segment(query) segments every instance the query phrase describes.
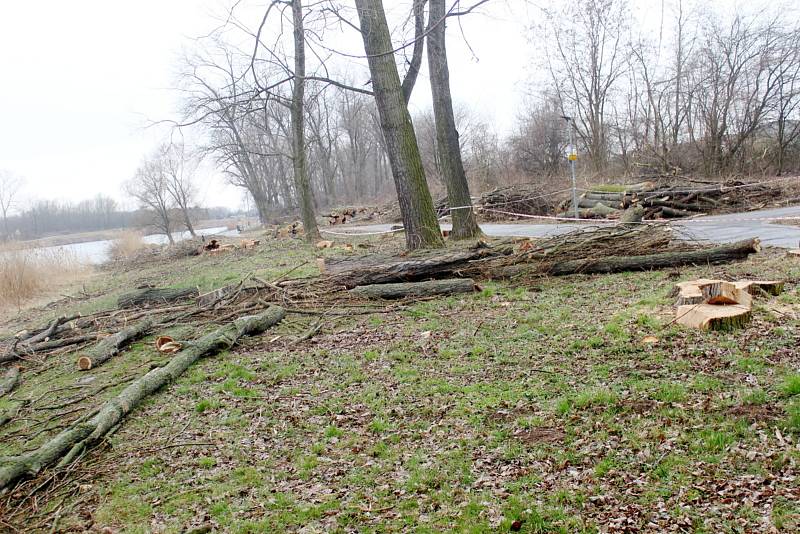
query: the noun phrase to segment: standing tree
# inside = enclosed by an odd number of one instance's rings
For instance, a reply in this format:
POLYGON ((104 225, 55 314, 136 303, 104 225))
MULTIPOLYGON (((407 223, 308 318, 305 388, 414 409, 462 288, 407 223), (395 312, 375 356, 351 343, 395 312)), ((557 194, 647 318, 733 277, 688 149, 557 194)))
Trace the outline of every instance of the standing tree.
POLYGON ((0 170, 0 210, 2 213, 4 229, 4 235, 5 239, 9 239, 10 235, 8 221, 8 215, 14 205, 16 197, 22 186, 22 180, 18 177, 8 171, 4 171, 0 170))
POLYGON ((174 244, 174 239, 172 235, 172 223, 171 218, 172 202, 167 186, 168 181, 161 159, 157 156, 145 160, 137 170, 133 178, 124 185, 125 192, 137 200, 143 208, 152 210, 152 225, 166 235, 170 244, 174 244))
POLYGON ((362 37, 372 79, 374 94, 394 180, 406 236, 407 249, 443 247, 442 236, 427 183, 413 126, 406 104, 395 60, 390 34, 381 0, 356 0, 356 4, 362 37))
POLYGON ((437 150, 439 166, 446 186, 452 221, 451 238, 462 239, 478 237, 482 234, 472 208, 470 192, 463 164, 451 96, 446 48, 446 15, 445 0, 430 0, 429 17, 427 36, 429 73, 436 127, 437 150))
POLYGON ((196 233, 193 227, 190 210, 196 194, 193 182, 193 176, 197 166, 197 161, 193 158, 187 157, 183 144, 178 145, 170 144, 159 147, 159 157, 166 181, 165 187, 174 204, 181 212, 186 229, 192 237, 196 237, 196 233))
POLYGON ((299 204, 306 237, 307 241, 316 241, 320 239, 320 235, 316 221, 310 182, 305 134, 305 116, 304 107, 306 70, 305 51, 305 40, 302 5, 301 0, 292 0, 291 4, 292 12, 294 47, 294 70, 291 109, 293 169, 299 204))

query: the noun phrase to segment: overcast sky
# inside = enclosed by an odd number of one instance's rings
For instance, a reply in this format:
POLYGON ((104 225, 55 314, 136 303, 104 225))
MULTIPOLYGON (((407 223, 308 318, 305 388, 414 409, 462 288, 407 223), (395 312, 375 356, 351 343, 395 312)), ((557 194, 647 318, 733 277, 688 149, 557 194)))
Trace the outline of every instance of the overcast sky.
MULTIPOLYGON (((131 177, 143 157, 166 135, 163 128, 145 128, 154 120, 176 118, 179 101, 174 86, 182 48, 194 46, 192 40, 218 27, 229 3, 223 0, 138 0, 130 3, 119 0, 28 0, 17 2, 3 1, 0 10, 0 70, 0 166, 26 179, 26 199, 56 199, 78 201, 102 193, 134 206, 121 192, 121 184, 131 177)), ((509 129, 515 117, 515 109, 525 84, 530 59, 525 32, 530 19, 526 2, 515 0, 493 0, 477 15, 461 18, 462 28, 475 55, 466 47, 458 23, 449 23, 448 32, 452 90, 456 101, 468 102, 500 132, 509 129)), ((228 185, 214 172, 201 176, 201 200, 206 205, 240 206, 241 192, 228 185)), ((427 108, 430 88, 424 72, 417 84, 411 110, 427 108)), ((390 14, 407 10, 411 0, 383 0, 390 14)), ((342 46, 353 43, 343 39, 342 46)))

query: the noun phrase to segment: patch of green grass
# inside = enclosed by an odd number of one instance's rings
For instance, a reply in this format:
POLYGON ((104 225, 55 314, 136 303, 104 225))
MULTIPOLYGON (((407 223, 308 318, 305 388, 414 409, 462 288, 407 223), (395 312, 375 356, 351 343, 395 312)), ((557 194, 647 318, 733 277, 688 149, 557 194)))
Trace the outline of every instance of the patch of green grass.
POLYGON ((195 411, 199 413, 203 413, 208 410, 213 410, 219 408, 220 404, 219 400, 215 398, 211 398, 209 399, 203 399, 198 402, 195 406, 195 411))
POLYGON ((786 396, 794 396, 800 394, 800 373, 797 373, 788 375, 784 378, 780 388, 782 393, 786 396))
POLYGON ((196 459, 198 467, 205 469, 209 469, 215 467, 217 464, 216 458, 204 456, 196 459))
POLYGON ((666 383, 661 383, 651 396, 655 400, 667 403, 676 403, 683 402, 687 397, 687 391, 685 386, 679 383, 671 382, 666 383))

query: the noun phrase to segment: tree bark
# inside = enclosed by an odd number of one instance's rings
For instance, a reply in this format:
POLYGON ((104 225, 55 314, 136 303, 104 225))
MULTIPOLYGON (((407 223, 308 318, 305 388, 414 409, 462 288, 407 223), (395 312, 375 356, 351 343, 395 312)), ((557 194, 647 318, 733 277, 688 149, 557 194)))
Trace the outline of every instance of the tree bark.
POLYGON ((122 348, 131 342, 147 334, 152 327, 154 322, 152 318, 147 318, 110 336, 103 339, 95 345, 80 354, 77 363, 79 370, 87 370, 95 368, 101 365, 120 352, 122 348))
POLYGON ((170 302, 191 297, 197 297, 199 293, 196 288, 173 289, 171 288, 148 288, 134 292, 121 295, 118 299, 118 306, 121 308, 126 308, 145 305, 149 304, 170 302))
POLYGON ((442 236, 426 180, 416 137, 410 115, 406 106, 396 65, 389 30, 381 0, 355 0, 361 27, 361 32, 368 60, 376 103, 397 193, 406 236, 406 245, 409 250, 421 248, 438 248, 444 245, 442 236))
POLYGON ((283 319, 285 312, 281 307, 272 306, 259 315, 239 318, 230 324, 204 336, 175 356, 165 365, 149 372, 133 382, 115 397, 106 402, 93 417, 86 421, 73 424, 35 450, 18 456, 0 459, 0 491, 22 477, 35 475, 44 468, 57 462, 61 465, 68 465, 84 450, 99 440, 114 427, 144 399, 178 377, 203 356, 219 353, 232 347, 242 337, 260 334, 283 319))
POLYGON ((307 149, 305 141, 304 106, 305 80, 305 40, 301 0, 292 0, 293 29, 295 58, 294 63, 294 77, 291 110, 291 118, 293 150, 293 168, 295 181, 306 240, 310 242, 314 242, 320 239, 320 234, 317 226, 311 189, 307 158, 307 149))
POLYGON ((2 397, 10 392, 14 389, 18 382, 20 374, 20 369, 16 366, 11 366, 0 381, 0 397, 2 397))
POLYGON ((369 298, 396 299, 414 297, 468 293, 475 291, 479 288, 472 279, 465 278, 461 279, 450 279, 405 283, 398 283, 357 286, 349 292, 355 295, 369 298))
POLYGON ((427 0, 414 0, 412 10, 415 23, 414 42, 412 57, 405 77, 402 83, 402 89, 404 100, 407 106, 410 100, 412 92, 416 82, 421 64, 425 39, 424 35, 425 31, 424 6, 427 0))
POLYGON ((333 277, 333 282, 343 285, 349 289, 365 285, 415 281, 440 277, 444 275, 452 276, 459 271, 468 267, 472 261, 509 254, 514 250, 510 247, 497 247, 493 248, 482 248, 466 251, 453 252, 422 258, 403 261, 369 265, 364 267, 355 267, 350 270, 341 272, 333 277))
POLYGON ((601 274, 626 271, 642 271, 691 264, 701 265, 728 262, 740 259, 746 259, 749 254, 758 252, 760 248, 758 239, 750 239, 731 244, 703 250, 668 252, 638 256, 613 256, 597 259, 571 260, 555 264, 546 273, 557 276, 573 274, 601 274))
POLYGON ((430 0, 428 32, 427 36, 429 73, 436 129, 437 147, 440 168, 447 190, 453 229, 449 234, 451 239, 465 239, 479 237, 482 233, 476 221, 462 159, 458 133, 456 127, 449 81, 449 72, 447 59, 445 21, 446 11, 445 0, 430 0))

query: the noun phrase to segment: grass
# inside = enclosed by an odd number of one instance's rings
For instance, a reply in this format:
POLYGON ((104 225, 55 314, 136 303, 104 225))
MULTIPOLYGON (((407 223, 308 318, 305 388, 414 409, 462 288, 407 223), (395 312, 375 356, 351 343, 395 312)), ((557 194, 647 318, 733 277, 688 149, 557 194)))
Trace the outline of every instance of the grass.
MULTIPOLYGON (((623 520, 632 530, 658 532, 674 527, 695 532, 797 531, 799 512, 794 484, 800 453, 794 445, 800 437, 798 315, 784 307, 778 324, 768 314, 770 303, 762 301, 751 326, 735 332, 707 333, 675 327, 669 293, 676 280, 667 271, 540 280, 532 291, 486 282, 483 292, 416 303, 399 312, 330 318, 313 340, 294 345, 291 340, 317 318, 292 315, 268 335, 248 340, 235 350, 202 361, 131 414, 109 440, 111 447, 91 453, 90 486, 67 486, 59 527, 83 530, 91 516, 98 530, 182 532, 207 523, 220 532, 349 531, 479 532, 510 531, 517 520, 521 532, 597 532, 623 520), (640 342, 648 334, 659 338, 657 343, 640 342)), ((314 273, 312 252, 295 241, 268 242, 257 252, 228 257, 202 257, 115 271, 86 289, 97 297, 76 304, 84 310, 106 306, 125 288, 146 283, 211 289, 252 272, 267 281, 308 260, 295 274, 314 273)), ((73 370, 71 355, 58 355, 50 368, 24 382, 11 399, 2 399, 1 411, 21 400, 75 385, 84 376, 73 370)), ((780 255, 767 253, 744 263, 723 266, 728 276, 798 279, 800 268, 780 255)), ((97 385, 142 373, 156 356, 145 340, 93 374, 97 385)), ((27 440, 22 421, 0 429, 0 457, 40 444, 44 435, 27 440)), ((684 268, 679 279, 718 275, 714 267, 684 268)), ((74 394, 74 389, 51 393, 50 404, 74 394)), ((785 301, 798 298, 798 286, 788 283, 785 301)), ((118 385, 98 394, 95 404, 119 391, 118 385)))

